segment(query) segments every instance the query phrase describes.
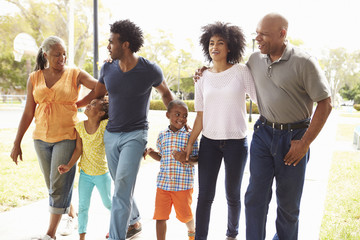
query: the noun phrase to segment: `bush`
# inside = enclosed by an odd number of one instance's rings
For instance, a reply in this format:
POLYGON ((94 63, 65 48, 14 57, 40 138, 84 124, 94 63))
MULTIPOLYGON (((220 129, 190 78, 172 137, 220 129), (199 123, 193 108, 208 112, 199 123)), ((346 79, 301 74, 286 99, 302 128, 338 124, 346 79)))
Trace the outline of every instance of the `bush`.
MULTIPOLYGON (((166 110, 166 108, 162 100, 151 100, 150 103, 150 110, 166 110)), ((185 100, 183 101, 187 104, 189 112, 194 112, 194 101, 192 100, 185 100)))
POLYGON ((150 103, 150 110, 166 110, 166 108, 162 100, 151 100, 150 103))
POLYGON ((360 104, 355 104, 353 105, 354 109, 356 109, 358 111, 360 111, 360 104))
MULTIPOLYGON (((164 105, 162 100, 151 100, 150 105, 150 110, 166 110, 166 109, 165 105, 164 105)), ((194 104, 194 100, 184 100, 184 101, 187 105, 190 113, 195 111, 194 104)), ((252 112, 253 114, 257 114, 259 113, 257 105, 254 103, 252 103, 252 112)), ((247 113, 249 113, 250 105, 251 104, 247 101, 246 103, 247 113)))
POLYGON ((194 104, 194 100, 185 100, 184 102, 187 104, 189 112, 194 112, 195 111, 194 104))
MULTIPOLYGON (((252 113, 255 114, 259 114, 258 106, 253 102, 252 103, 252 113)), ((247 100, 246 105, 247 113, 251 112, 250 111, 250 102, 248 101, 247 100)))

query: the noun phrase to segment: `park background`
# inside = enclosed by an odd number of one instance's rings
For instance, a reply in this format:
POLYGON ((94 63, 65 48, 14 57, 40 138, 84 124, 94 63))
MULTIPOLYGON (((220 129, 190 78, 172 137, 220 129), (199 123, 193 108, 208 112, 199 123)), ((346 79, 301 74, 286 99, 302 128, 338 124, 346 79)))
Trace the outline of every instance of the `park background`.
MULTIPOLYGON (((241 26, 247 38, 247 49, 244 62, 257 47, 253 39, 256 25, 262 16, 269 12, 276 11, 288 18, 289 24, 288 38, 291 43, 307 50, 317 58, 325 73, 331 87, 334 110, 331 114, 334 123, 322 133, 329 136, 332 145, 326 146, 319 144, 324 156, 328 156, 330 164, 316 170, 326 178, 326 200, 319 211, 323 216, 319 227, 320 239, 360 239, 360 153, 352 143, 356 126, 360 125, 360 114, 355 110, 360 102, 360 46, 360 32, 353 27, 360 25, 360 17, 357 13, 359 3, 355 0, 335 1, 316 0, 292 1, 275 0, 270 2, 264 0, 256 1, 193 1, 185 0, 177 2, 160 0, 148 1, 125 1, 105 0, 99 2, 98 12, 99 16, 99 59, 97 69, 101 67, 103 61, 108 56, 106 48, 109 35, 109 24, 118 19, 131 19, 144 30, 145 44, 139 54, 159 64, 163 70, 165 78, 172 91, 179 97, 185 100, 192 100, 194 88, 192 76, 197 67, 209 64, 203 58, 198 42, 201 26, 218 21, 228 22, 241 26)), ((45 38, 51 35, 59 35, 69 45, 69 36, 73 36, 73 58, 68 62, 84 69, 90 73, 94 74, 93 49, 93 1, 73 1, 0 0, 0 32, 1 36, 0 55, 0 111, 1 117, 0 142, 0 215, 33 203, 46 197, 46 188, 38 165, 31 138, 32 126, 28 131, 23 141, 24 161, 17 166, 12 163, 9 156, 19 120, 23 109, 25 88, 28 75, 33 69, 35 60, 32 47, 38 47, 45 38), (20 49, 21 59, 14 60, 14 40, 19 33, 24 33, 32 38, 29 49, 20 49), (70 26, 70 6, 73 2, 73 27, 70 26)), ((150 128, 149 145, 155 146, 154 142, 158 132, 166 126, 166 118, 158 112, 150 110, 150 128)), ((249 137, 252 132, 252 125, 258 115, 254 115, 249 125, 249 137)), ((320 197, 322 193, 315 191, 311 193, 315 199, 320 197)), ((155 103, 159 97, 154 91, 152 97, 155 103)), ((142 164, 155 164, 148 160, 142 164)), ((312 162, 324 160, 311 158, 312 162)), ((79 118, 84 116, 79 111, 79 118)))

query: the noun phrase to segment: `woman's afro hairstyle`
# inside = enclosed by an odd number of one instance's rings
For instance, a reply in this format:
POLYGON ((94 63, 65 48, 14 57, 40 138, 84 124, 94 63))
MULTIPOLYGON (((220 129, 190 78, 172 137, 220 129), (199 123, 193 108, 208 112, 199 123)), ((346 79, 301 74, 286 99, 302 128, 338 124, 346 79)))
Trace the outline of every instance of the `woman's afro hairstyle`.
POLYGON ((245 49, 246 44, 245 39, 243 32, 241 28, 237 26, 231 25, 228 23, 216 22, 213 24, 209 24, 201 28, 203 33, 200 37, 200 44, 207 61, 211 62, 212 60, 209 51, 209 44, 211 37, 215 36, 219 36, 223 38, 227 43, 229 51, 230 51, 227 56, 227 62, 233 64, 239 63, 242 59, 245 49))
POLYGON ((121 21, 117 21, 110 25, 110 30, 111 32, 116 34, 116 33, 120 35, 119 41, 122 43, 125 42, 129 42, 130 47, 129 47, 132 52, 134 53, 138 52, 143 45, 144 42, 143 33, 140 27, 139 27, 129 20, 119 20, 121 21))

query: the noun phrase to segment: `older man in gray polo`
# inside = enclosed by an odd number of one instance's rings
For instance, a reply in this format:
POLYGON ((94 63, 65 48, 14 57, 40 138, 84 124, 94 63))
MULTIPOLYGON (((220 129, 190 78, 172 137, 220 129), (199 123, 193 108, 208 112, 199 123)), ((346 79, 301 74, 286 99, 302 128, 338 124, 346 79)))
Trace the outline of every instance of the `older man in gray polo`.
POLYGON ((265 239, 265 233, 268 207, 272 194, 272 186, 274 178, 276 179, 277 214, 275 239, 288 240, 295 240, 298 236, 299 208, 304 183, 306 166, 309 159, 309 146, 319 133, 326 121, 332 109, 329 88, 325 77, 316 60, 305 52, 288 44, 286 40, 288 25, 287 19, 278 14, 268 14, 258 23, 256 40, 259 46, 260 52, 253 53, 247 64, 251 71, 254 78, 258 99, 258 105, 261 116, 254 126, 254 131, 250 151, 250 182, 245 196, 246 228, 246 239, 251 240, 265 239), (314 115, 311 119, 314 101, 317 105, 314 115))

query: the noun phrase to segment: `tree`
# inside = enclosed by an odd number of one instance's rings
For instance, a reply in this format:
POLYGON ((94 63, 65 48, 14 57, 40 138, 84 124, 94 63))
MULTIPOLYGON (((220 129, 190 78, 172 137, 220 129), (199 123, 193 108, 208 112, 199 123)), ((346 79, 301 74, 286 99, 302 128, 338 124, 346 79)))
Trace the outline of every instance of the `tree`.
POLYGON ((339 92, 341 96, 342 97, 347 100, 354 100, 354 104, 360 104, 360 83, 356 83, 354 87, 350 88, 351 87, 347 84, 341 88, 339 92))
POLYGON ((330 86, 332 99, 334 105, 338 104, 337 94, 339 93, 339 90, 347 84, 351 88, 358 81, 359 77, 360 65, 357 60, 359 56, 359 52, 349 53, 343 48, 338 48, 336 49, 329 49, 327 54, 320 60, 320 64, 324 70, 325 74, 330 86))
POLYGON ((345 49, 341 48, 336 48, 338 49, 330 49, 328 53, 324 58, 320 60, 320 64, 321 64, 325 73, 325 75, 329 83, 333 105, 336 105, 338 101, 337 96, 336 96, 338 92, 341 87, 341 83, 345 77, 346 76, 346 72, 347 66, 346 61, 348 57, 347 53, 346 53, 345 49))
MULTIPOLYGON (((174 92, 178 92, 178 81, 180 81, 180 91, 185 97, 189 95, 190 92, 194 93, 193 81, 190 87, 188 79, 191 78, 196 69, 202 65, 200 61, 196 60, 192 57, 192 54, 182 49, 178 50, 176 49, 174 44, 172 43, 173 37, 172 35, 162 30, 158 30, 156 36, 148 34, 145 34, 145 41, 144 46, 138 54, 158 64, 161 68, 163 72, 166 81, 170 89, 174 92)), ((189 44, 193 47, 192 43, 189 39, 189 44)), ((156 94, 152 94, 157 98, 158 97, 156 94)))
MULTIPOLYGON (((12 88, 15 86, 26 86, 27 75, 15 74, 19 68, 11 74, 4 70, 15 66, 21 68, 21 73, 26 73, 23 68, 24 63, 20 66, 13 62, 9 56, 11 56, 13 47, 13 41, 16 35, 22 32, 29 33, 34 39, 39 47, 43 41, 47 36, 56 35, 63 39, 68 47, 68 30, 69 0, 53 0, 48 2, 36 0, 5 0, 15 5, 20 10, 7 16, 0 16, 0 32, 2 44, 0 47, 1 51, 0 63, 0 83, 2 88, 12 88), (8 59, 5 62, 4 58, 8 59)), ((74 49, 75 53, 74 62, 78 67, 82 68, 86 61, 92 61, 92 58, 87 57, 88 53, 93 51, 92 24, 93 1, 89 0, 83 1, 74 1, 74 13, 74 49)), ((100 21, 106 21, 109 17, 109 11, 106 10, 98 12, 102 13, 99 17, 100 21)), ((103 8, 100 3, 99 8, 103 8)), ((30 56, 24 56, 25 59, 30 56)))

